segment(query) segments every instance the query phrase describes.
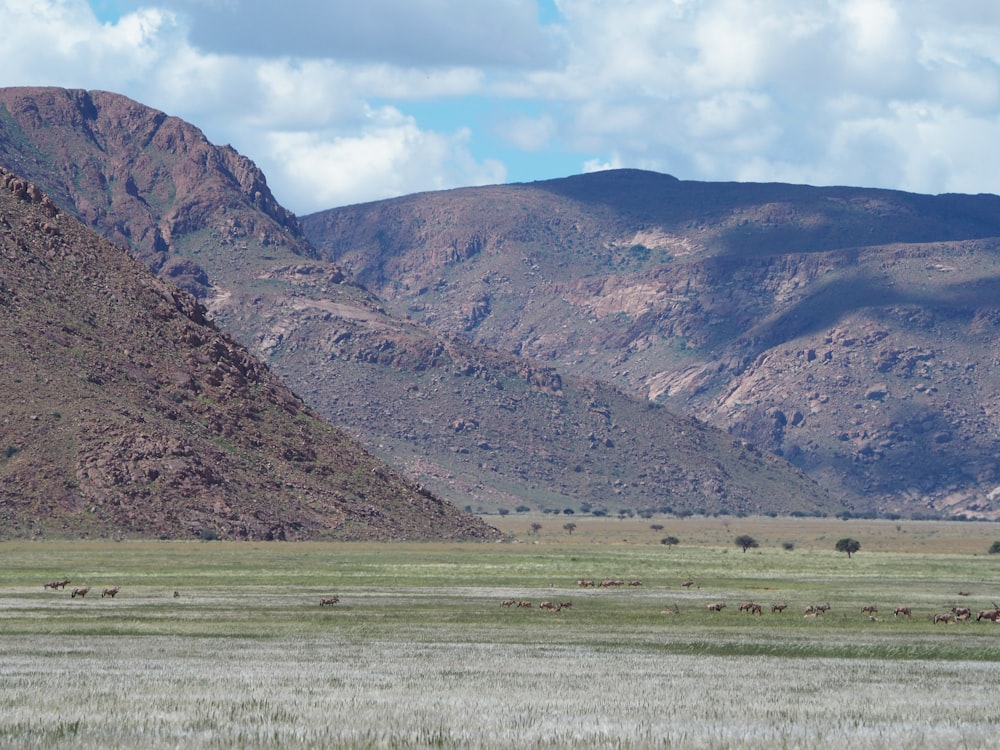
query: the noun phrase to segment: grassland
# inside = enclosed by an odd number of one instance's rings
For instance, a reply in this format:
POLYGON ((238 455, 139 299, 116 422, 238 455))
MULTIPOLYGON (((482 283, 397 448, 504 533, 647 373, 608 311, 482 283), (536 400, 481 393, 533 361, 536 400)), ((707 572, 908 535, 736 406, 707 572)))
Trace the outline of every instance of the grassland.
POLYGON ((562 517, 503 518, 519 540, 502 544, 350 544, 111 542, 13 542, 0 545, 0 746, 56 748, 129 747, 624 747, 873 747, 994 747, 1000 726, 1000 626, 985 621, 934 625, 930 616, 958 605, 981 609, 1000 601, 999 556, 986 554, 995 526, 981 524, 754 519, 578 520, 571 536, 562 517), (642 586, 580 589, 579 578, 641 580, 642 586), (863 548, 850 559, 832 548, 842 535, 859 539, 863 548), (731 540, 745 532, 762 544, 743 553, 731 540), (571 601, 573 607, 550 613, 537 607, 542 600, 571 601), (753 600, 765 605, 760 617, 738 611, 738 602, 753 600), (824 603, 831 611, 815 619, 802 617, 805 606, 824 603), (65 591, 44 590, 43 582, 64 577, 74 581, 65 591), (90 584, 88 597, 71 599, 69 589, 90 584), (500 606, 504 598, 533 602, 530 608, 500 606), (99 598, 103 586, 121 586, 117 598, 99 598), (658 543, 666 533, 679 537, 676 547, 658 543), (893 608, 906 605, 914 615, 894 617, 893 608), (728 603, 721 613, 706 610, 714 600, 728 603), (865 604, 879 607, 874 620, 860 610, 865 604), (320 599, 335 595, 340 603, 323 608, 320 599), (789 604, 781 615, 769 611, 778 602, 789 604))

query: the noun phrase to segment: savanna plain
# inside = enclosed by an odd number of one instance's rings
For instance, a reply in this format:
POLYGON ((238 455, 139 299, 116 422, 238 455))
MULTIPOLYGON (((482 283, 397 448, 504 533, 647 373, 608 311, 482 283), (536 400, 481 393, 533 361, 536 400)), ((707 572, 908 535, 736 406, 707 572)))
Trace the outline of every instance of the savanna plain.
POLYGON ((372 544, 103 541, 23 541, 0 543, 0 746, 40 748, 651 748, 996 747, 1000 741, 1000 624, 976 616, 1000 603, 1000 555, 987 553, 1000 528, 989 523, 747 518, 623 519, 516 515, 491 518, 512 540, 493 544, 372 544), (846 536, 862 545, 850 558, 834 548, 846 536), (759 545, 743 551, 733 539, 750 534, 759 545), (739 609, 749 601, 761 605, 760 615, 739 609), (951 609, 971 608, 970 619, 955 618, 951 609), (68 578, 66 589, 42 586, 68 578))

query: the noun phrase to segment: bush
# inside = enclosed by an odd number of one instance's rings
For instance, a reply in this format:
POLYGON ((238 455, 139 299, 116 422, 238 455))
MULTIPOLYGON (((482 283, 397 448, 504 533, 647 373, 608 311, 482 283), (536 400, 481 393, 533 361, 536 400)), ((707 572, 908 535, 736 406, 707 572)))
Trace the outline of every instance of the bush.
POLYGON ((988 551, 991 554, 1000 554, 1000 541, 993 542, 988 551))

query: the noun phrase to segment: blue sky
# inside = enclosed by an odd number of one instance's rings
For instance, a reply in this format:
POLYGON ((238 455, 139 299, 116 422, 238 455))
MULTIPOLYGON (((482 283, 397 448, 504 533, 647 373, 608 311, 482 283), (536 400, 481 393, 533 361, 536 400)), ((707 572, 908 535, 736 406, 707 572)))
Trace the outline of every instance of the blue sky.
POLYGON ((213 142, 230 144, 262 166, 279 201, 297 213, 432 189, 552 178, 612 167, 642 167, 697 180, 776 181, 885 187, 925 193, 1000 191, 1000 4, 990 0, 597 0, 54 0, 0 0, 0 43, 5 51, 0 86, 47 85, 116 91, 199 126, 213 142))

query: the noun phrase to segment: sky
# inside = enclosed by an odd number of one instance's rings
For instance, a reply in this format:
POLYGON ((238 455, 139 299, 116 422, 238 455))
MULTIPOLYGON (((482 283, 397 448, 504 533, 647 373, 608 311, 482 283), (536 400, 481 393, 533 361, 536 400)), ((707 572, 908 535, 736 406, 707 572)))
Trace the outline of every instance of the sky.
POLYGON ((278 201, 297 214, 428 190, 547 179, 619 167, 650 169, 690 180, 780 182, 891 188, 923 193, 1000 193, 1000 2, 991 0, 342 0, 0 0, 0 86, 56 86, 117 92, 194 124, 214 143, 231 145, 260 165, 278 201))

